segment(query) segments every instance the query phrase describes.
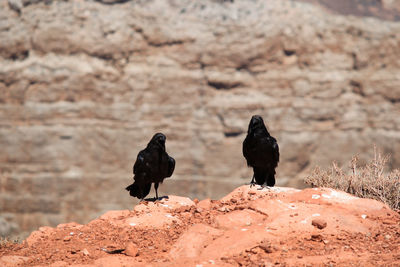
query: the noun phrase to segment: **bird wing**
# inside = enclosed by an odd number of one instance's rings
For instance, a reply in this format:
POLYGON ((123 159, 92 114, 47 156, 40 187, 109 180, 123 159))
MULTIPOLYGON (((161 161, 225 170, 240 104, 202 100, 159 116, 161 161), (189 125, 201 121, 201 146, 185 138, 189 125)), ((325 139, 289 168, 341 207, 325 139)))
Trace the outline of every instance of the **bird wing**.
POLYGON ((144 171, 144 170, 146 167, 145 158, 145 154, 146 154, 145 150, 143 150, 139 152, 137 158, 133 167, 133 174, 138 174, 140 172, 144 171))
POLYGON ((247 161, 248 166, 256 167, 270 166, 274 168, 276 167, 279 160, 279 148, 277 143, 275 139, 271 136, 256 136, 251 138, 246 138, 243 144, 243 154, 247 161))
POLYGON ((168 159, 168 170, 167 177, 169 177, 173 174, 175 167, 175 162, 174 158, 170 157, 168 159))
POLYGON ((242 149, 243 156, 245 157, 245 158, 247 162, 247 165, 250 166, 252 161, 251 158, 251 150, 248 137, 247 136, 243 142, 242 149))
POLYGON ((274 142, 273 143, 272 147, 274 158, 274 159, 278 164, 280 155, 279 151, 279 147, 277 143, 275 138, 272 137, 274 142))
POLYGON ((258 147, 257 147, 259 158, 260 163, 266 164, 274 168, 276 167, 279 161, 279 148, 275 138, 271 136, 266 137, 268 138, 263 138, 261 139, 258 147))

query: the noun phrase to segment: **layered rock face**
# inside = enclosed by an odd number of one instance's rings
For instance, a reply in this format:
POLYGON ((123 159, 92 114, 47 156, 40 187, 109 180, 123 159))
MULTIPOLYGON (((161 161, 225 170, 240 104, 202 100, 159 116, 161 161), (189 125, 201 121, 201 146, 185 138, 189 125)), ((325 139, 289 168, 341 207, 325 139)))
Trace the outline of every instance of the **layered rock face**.
POLYGON ((277 170, 277 185, 299 185, 300 178, 317 164, 327 166, 333 160, 344 163, 357 153, 363 161, 373 153, 373 143, 392 155, 391 168, 400 167, 400 59, 400 23, 364 17, 346 17, 306 3, 289 1, 162 1, 3 1, 0 10, 0 193, 2 235, 30 230, 41 225, 55 225, 64 221, 86 222, 109 209, 130 208, 134 200, 122 189, 131 182, 133 164, 139 150, 143 149, 153 134, 160 131, 167 135, 167 152, 177 160, 175 174, 160 187, 160 193, 172 193, 194 197, 220 197, 239 184, 250 181, 253 171, 247 168, 240 149, 252 114, 262 115, 272 135, 277 138, 281 152, 281 160, 277 170))

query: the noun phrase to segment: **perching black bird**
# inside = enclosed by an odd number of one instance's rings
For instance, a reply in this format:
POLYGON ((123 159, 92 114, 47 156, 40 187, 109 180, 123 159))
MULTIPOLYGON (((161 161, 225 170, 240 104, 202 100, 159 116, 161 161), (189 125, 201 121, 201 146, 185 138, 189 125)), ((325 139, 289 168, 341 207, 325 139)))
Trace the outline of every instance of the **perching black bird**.
POLYGON ((163 133, 156 133, 152 138, 145 149, 141 150, 138 154, 136 161, 133 167, 134 183, 125 188, 129 191, 131 196, 136 197, 142 200, 150 193, 151 185, 153 182, 156 193, 156 199, 158 199, 158 194, 157 190, 160 182, 161 184, 164 179, 172 175, 175 167, 175 160, 167 154, 165 147, 166 137, 163 133))
POLYGON ((277 167, 279 160, 279 148, 276 139, 269 134, 261 116, 253 115, 249 124, 248 132, 242 146, 243 156, 246 158, 248 166, 253 168, 254 175, 251 182, 251 186, 255 184, 271 186, 272 188, 275 184, 275 168, 277 167))

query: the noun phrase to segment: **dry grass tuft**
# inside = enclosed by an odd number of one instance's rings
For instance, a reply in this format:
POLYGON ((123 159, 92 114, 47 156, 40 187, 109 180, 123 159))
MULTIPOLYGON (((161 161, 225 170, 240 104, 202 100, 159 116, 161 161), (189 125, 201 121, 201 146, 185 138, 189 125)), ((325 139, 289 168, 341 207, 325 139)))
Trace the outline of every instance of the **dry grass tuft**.
POLYGON ((2 247, 6 247, 8 245, 12 244, 16 244, 21 243, 19 239, 11 239, 7 237, 0 237, 0 248, 2 247))
POLYGON ((381 201, 385 203, 395 210, 400 210, 400 170, 395 170, 389 173, 384 173, 384 170, 390 156, 383 156, 374 147, 374 159, 364 166, 361 167, 357 165, 358 157, 354 156, 349 165, 351 172, 347 173, 334 162, 330 170, 323 170, 319 167, 316 167, 308 177, 303 181, 313 187, 327 187, 341 190, 352 194, 362 198, 371 198, 381 201))

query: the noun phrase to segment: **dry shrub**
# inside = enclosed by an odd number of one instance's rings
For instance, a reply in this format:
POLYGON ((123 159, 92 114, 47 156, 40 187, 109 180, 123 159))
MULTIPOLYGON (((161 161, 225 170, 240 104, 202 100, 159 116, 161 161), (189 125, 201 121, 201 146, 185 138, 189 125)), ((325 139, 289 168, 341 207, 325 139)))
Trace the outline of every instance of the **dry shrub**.
POLYGON ((341 190, 357 196, 359 197, 376 199, 385 203, 395 210, 400 210, 400 170, 394 170, 386 174, 384 170, 390 156, 383 156, 374 147, 374 157, 372 161, 361 167, 357 165, 358 158, 355 155, 350 162, 350 172, 346 172, 334 162, 330 170, 323 170, 319 167, 316 167, 309 176, 305 179, 305 183, 309 184, 313 187, 327 187, 341 190))
POLYGON ((21 243, 19 239, 11 239, 7 237, 0 237, 0 248, 5 247, 8 245, 12 244, 16 244, 21 243))

